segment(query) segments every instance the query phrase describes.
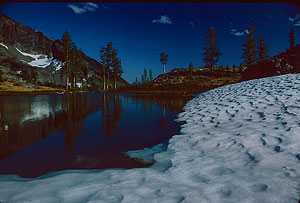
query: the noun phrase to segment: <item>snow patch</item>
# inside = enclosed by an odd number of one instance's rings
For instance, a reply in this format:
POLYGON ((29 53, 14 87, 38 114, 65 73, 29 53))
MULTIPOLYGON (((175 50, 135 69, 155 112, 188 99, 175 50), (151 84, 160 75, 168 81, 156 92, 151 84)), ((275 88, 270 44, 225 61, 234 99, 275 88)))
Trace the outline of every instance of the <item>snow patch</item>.
POLYGON ((78 88, 81 88, 82 84, 81 82, 77 82, 76 85, 78 88))
POLYGON ((16 50, 22 54, 22 55, 31 57, 32 59, 33 57, 33 61, 29 62, 22 60, 23 61, 27 63, 31 66, 36 67, 45 68, 52 64, 56 67, 55 71, 57 71, 61 69, 63 64, 62 62, 55 59, 53 57, 49 58, 48 57, 47 55, 39 54, 36 55, 27 53, 20 51, 17 47, 16 50))
POLYGON ((26 56, 28 56, 34 59, 38 59, 41 55, 41 54, 36 55, 23 52, 17 48, 15 49, 23 55, 26 56))
POLYGON ((2 42, 1 41, 0 45, 6 48, 7 49, 9 48, 2 42))
POLYGON ((38 67, 45 68, 51 64, 53 59, 54 58, 47 59, 49 58, 44 57, 46 58, 42 57, 44 58, 39 58, 34 60, 34 61, 27 63, 30 65, 34 67, 38 67))
POLYGON ((59 172, 54 172, 36 179, 24 179, 6 175, 0 176, 0 197, 3 202, 142 202, 258 202, 282 202, 297 203, 299 199, 300 165, 300 121, 300 74, 294 74, 249 81, 222 87, 202 93, 186 104, 183 113, 179 114, 178 120, 187 122, 182 125, 181 135, 171 137, 167 150, 148 156, 145 150, 135 153, 136 158, 143 154, 155 160, 155 164, 148 168, 93 170, 70 170, 59 172))
POLYGON ((64 63, 63 63, 60 61, 56 59, 55 59, 51 62, 53 62, 55 67, 56 67, 55 71, 57 71, 61 70, 62 67, 64 63))

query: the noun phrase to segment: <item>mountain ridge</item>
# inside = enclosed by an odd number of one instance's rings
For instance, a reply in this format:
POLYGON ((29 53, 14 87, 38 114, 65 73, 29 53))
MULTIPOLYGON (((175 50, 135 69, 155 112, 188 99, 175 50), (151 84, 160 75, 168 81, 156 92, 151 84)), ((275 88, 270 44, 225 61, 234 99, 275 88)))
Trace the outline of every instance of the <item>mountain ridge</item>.
MULTIPOLYGON (((22 77, 24 73, 36 72, 37 78, 35 82, 41 85, 62 87, 65 83, 64 79, 61 79, 61 68, 63 63, 62 42, 58 39, 53 39, 45 35, 41 31, 36 31, 30 27, 17 22, 5 15, 0 13, 0 34, 3 38, 3 42, 0 43, 0 60, 6 62, 6 64, 2 63, 2 68, 0 67, 5 73, 9 73, 18 77, 22 77)), ((89 89, 98 90, 102 87, 103 76, 102 71, 102 65, 94 59, 85 54, 83 55, 84 61, 84 69, 83 71, 86 76, 85 80, 86 82, 85 87, 89 89)), ((129 83, 122 78, 119 78, 117 82, 119 86, 123 86, 129 83)))

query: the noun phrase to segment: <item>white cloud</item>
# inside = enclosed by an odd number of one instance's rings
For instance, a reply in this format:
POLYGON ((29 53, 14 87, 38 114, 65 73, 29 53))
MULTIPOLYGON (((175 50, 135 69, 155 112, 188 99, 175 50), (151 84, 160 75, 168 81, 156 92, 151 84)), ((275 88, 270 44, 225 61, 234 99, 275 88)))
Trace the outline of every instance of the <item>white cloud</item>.
POLYGON ((289 21, 293 22, 300 19, 300 14, 297 14, 294 18, 290 17, 289 18, 288 17, 289 21))
POLYGON ((89 2, 90 3, 86 3, 84 6, 84 9, 88 11, 94 11, 98 8, 99 8, 97 4, 89 2))
POLYGON ((234 35, 239 36, 243 36, 244 34, 244 32, 237 32, 235 33, 234 34, 234 35))
POLYGON ((300 21, 299 21, 295 23, 294 26, 300 26, 300 21))
POLYGON ((166 15, 162 16, 160 16, 160 19, 158 19, 152 20, 152 23, 156 23, 167 24, 172 24, 172 22, 170 18, 166 15))
POLYGON ((298 14, 293 18, 294 17, 289 17, 288 19, 293 25, 294 26, 300 26, 300 14, 298 14))
POLYGON ((230 29, 230 34, 232 34, 236 36, 242 36, 246 34, 248 34, 248 30, 242 31, 243 32, 236 30, 238 29, 230 29))
POLYGON ((99 6, 98 5, 94 3, 88 2, 89 3, 84 3, 82 7, 81 5, 81 7, 73 4, 69 4, 67 7, 72 9, 73 10, 75 14, 82 14, 86 12, 90 12, 88 11, 92 12, 99 8, 99 6))
POLYGON ((194 22, 192 21, 190 21, 191 26, 194 27, 194 22))
POLYGON ((81 14, 86 12, 86 10, 75 5, 71 4, 70 3, 67 7, 72 9, 76 14, 81 14))

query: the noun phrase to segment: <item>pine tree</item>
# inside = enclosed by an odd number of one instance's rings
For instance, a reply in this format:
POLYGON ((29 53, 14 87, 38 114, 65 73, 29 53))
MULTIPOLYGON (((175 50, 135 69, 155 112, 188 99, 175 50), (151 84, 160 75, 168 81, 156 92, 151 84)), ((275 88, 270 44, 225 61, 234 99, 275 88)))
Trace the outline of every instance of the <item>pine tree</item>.
POLYGON ((149 80, 148 79, 147 71, 148 70, 144 69, 144 81, 146 84, 149 80))
POLYGON ((294 30, 292 26, 289 33, 289 37, 290 49, 293 49, 294 47, 295 36, 294 35, 294 30))
POLYGON ((145 79, 144 72, 141 77, 141 83, 144 84, 145 83, 145 79))
POLYGON ((207 32, 206 30, 206 42, 205 40, 206 47, 202 48, 206 51, 202 54, 204 55, 203 61, 205 62, 206 66, 210 68, 211 72, 213 71, 213 68, 216 63, 218 63, 219 59, 219 57, 221 54, 217 45, 219 42, 217 41, 217 37, 215 29, 212 25, 207 32))
POLYGON ((247 29, 247 34, 246 43, 242 45, 246 48, 243 49, 244 53, 243 52, 242 58, 245 60, 243 61, 246 66, 250 66, 254 64, 256 62, 257 58, 256 40, 256 31, 255 27, 251 26, 250 25, 247 29))
POLYGON ((103 90, 105 91, 109 89, 109 76, 111 64, 112 56, 112 50, 113 50, 112 46, 112 42, 109 42, 106 47, 101 46, 100 50, 99 51, 100 58, 100 62, 102 66, 103 78, 103 90))
POLYGON ((153 81, 153 77, 152 70, 150 68, 149 75, 149 81, 152 82, 153 81))
POLYGON ((191 61, 188 68, 189 77, 192 78, 193 70, 193 65, 191 61))
POLYGON ((235 72, 236 72, 237 68, 235 64, 233 64, 232 67, 232 71, 235 72))
POLYGON ((30 75, 31 73, 31 82, 35 84, 37 83, 37 79, 38 75, 36 71, 33 69, 32 68, 30 75))
POLYGON ((268 57, 268 53, 269 49, 267 45, 265 45, 264 40, 264 38, 262 37, 259 38, 258 53, 258 61, 263 61, 268 57))
POLYGON ((77 48, 75 44, 75 43, 72 42, 71 45, 71 62, 70 75, 71 87, 74 88, 75 88, 76 84, 76 77, 77 73, 76 75, 77 69, 76 71, 77 67, 77 48))
POLYGON ((100 57, 100 64, 102 65, 103 81, 103 91, 107 90, 106 89, 106 76, 105 78, 106 74, 106 69, 105 54, 105 47, 101 46, 100 49, 99 53, 100 57))
POLYGON ((84 64, 83 60, 84 62, 84 55, 81 49, 79 49, 77 53, 77 64, 78 62, 77 66, 78 66, 77 72, 78 70, 77 74, 79 75, 81 84, 81 91, 83 88, 83 80, 85 76, 84 64))
POLYGON ((141 77, 141 83, 144 84, 148 82, 149 80, 147 75, 147 71, 145 68, 144 71, 141 77))
POLYGON ((239 70, 238 70, 241 74, 243 71, 243 67, 241 62, 238 67, 239 70))
POLYGON ((117 59, 117 51, 116 49, 112 49, 112 55, 111 55, 112 57, 111 62, 112 70, 114 81, 114 89, 118 88, 117 87, 117 79, 120 78, 123 73, 123 71, 121 65, 121 61, 118 57, 117 59))
POLYGON ((109 89, 110 78, 109 73, 110 75, 110 66, 111 62, 112 50, 113 49, 112 46, 112 42, 110 42, 107 44, 106 53, 106 63, 107 67, 106 65, 107 79, 107 88, 105 89, 109 89))
POLYGON ((161 53, 160 56, 160 61, 162 62, 163 66, 163 73, 165 74, 166 73, 166 69, 165 66, 167 62, 168 58, 167 60, 168 56, 168 55, 164 53, 161 53))
POLYGON ((66 31, 63 35, 62 39, 63 43, 63 50, 64 64, 62 74, 65 73, 66 81, 66 89, 68 89, 69 85, 70 76, 71 60, 72 60, 71 55, 71 39, 70 35, 68 31, 66 31))

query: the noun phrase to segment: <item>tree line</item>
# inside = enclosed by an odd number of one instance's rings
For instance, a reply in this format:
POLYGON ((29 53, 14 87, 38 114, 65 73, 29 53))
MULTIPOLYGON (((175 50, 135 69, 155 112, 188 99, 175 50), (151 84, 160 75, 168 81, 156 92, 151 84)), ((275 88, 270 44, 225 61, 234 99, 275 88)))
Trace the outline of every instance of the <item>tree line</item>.
MULTIPOLYGON (((261 36, 258 37, 256 34, 256 28, 253 26, 249 26, 246 30, 246 36, 245 43, 242 44, 243 53, 241 58, 243 59, 242 63, 238 66, 234 65, 232 67, 232 71, 237 71, 242 72, 242 64, 248 67, 253 65, 258 62, 266 60, 269 56, 268 51, 269 53, 269 46, 265 44, 265 39, 261 36)), ((202 59, 205 64, 205 67, 209 69, 211 73, 215 66, 222 70, 229 70, 228 66, 224 67, 223 65, 219 65, 219 58, 222 54, 219 49, 218 46, 219 43, 217 39, 217 34, 215 29, 212 25, 205 33, 206 38, 205 39, 205 45, 202 59)), ((294 30, 292 26, 289 33, 289 39, 290 49, 294 48, 295 41, 294 30)), ((165 66, 167 62, 168 55, 164 53, 160 53, 160 60, 163 65, 163 72, 165 75, 165 66)), ((188 68, 191 75, 193 66, 191 62, 188 68)))
MULTIPOLYGON (((269 48, 265 43, 264 39, 261 35, 259 38, 256 35, 256 28, 253 26, 249 26, 246 31, 247 36, 245 40, 245 43, 242 44, 243 50, 242 58, 243 60, 243 64, 247 66, 247 67, 252 65, 257 62, 262 61, 269 57, 268 52, 269 52, 269 48)), ((204 51, 203 56, 204 54, 203 60, 205 64, 206 67, 210 68, 211 73, 212 72, 215 65, 219 66, 219 57, 220 57, 222 53, 220 51, 218 47, 219 42, 217 40, 217 36, 215 28, 212 25, 206 33, 206 37, 204 51)))
POLYGON ((102 46, 100 47, 99 54, 100 58, 100 62, 102 66, 103 84, 103 90, 106 91, 110 89, 111 88, 110 79, 113 78, 113 89, 117 89, 117 80, 120 79, 124 71, 123 71, 120 58, 117 57, 118 53, 117 49, 112 47, 112 42, 110 42, 105 46, 107 47, 102 46))
MULTIPOLYGON (((72 42, 70 35, 67 30, 62 36, 63 50, 63 67, 61 73, 61 80, 65 82, 66 89, 71 89, 77 88, 78 82, 81 89, 82 89, 84 85, 84 81, 87 81, 87 75, 88 75, 84 60, 84 54, 81 49, 78 49, 74 42, 72 42)), ((117 80, 121 78, 123 71, 120 58, 117 57, 118 53, 117 49, 112 47, 112 42, 109 42, 106 47, 101 46, 99 52, 100 62, 101 66, 100 73, 102 74, 103 90, 106 91, 112 88, 115 89, 117 88, 117 80), (112 85, 112 81, 113 79, 113 87, 112 85)), ((101 89, 101 87, 98 88, 101 89)))
POLYGON ((142 75, 141 74, 141 78, 139 81, 137 77, 134 83, 133 81, 133 85, 144 84, 151 84, 149 83, 153 82, 153 76, 151 68, 149 71, 149 74, 145 68, 142 75))
POLYGON ((68 31, 65 31, 62 37, 63 49, 63 66, 61 72, 61 80, 65 79, 65 85, 67 90, 72 88, 73 89, 78 87, 79 80, 80 82, 80 88, 82 89, 84 85, 84 77, 85 79, 87 75, 86 68, 84 62, 84 53, 80 50, 82 49, 78 49, 74 42, 71 41, 71 39, 70 35, 68 31))

